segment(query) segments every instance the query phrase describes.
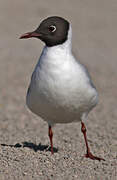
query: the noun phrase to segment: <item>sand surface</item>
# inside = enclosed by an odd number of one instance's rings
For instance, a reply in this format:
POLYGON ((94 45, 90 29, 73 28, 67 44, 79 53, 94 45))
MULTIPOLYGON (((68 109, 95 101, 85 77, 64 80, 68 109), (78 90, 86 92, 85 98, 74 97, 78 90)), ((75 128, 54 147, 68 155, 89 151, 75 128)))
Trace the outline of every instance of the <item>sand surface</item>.
POLYGON ((53 0, 0 0, 0 180, 87 180, 117 180, 117 0, 80 0, 76 1, 66 0, 61 1, 53 0), (41 52, 43 45, 41 41, 33 39, 29 40, 20 40, 18 39, 21 34, 32 30, 36 28, 42 19, 52 15, 57 15, 62 16, 72 22, 73 34, 73 50, 75 54, 80 61, 87 66, 101 98, 98 105, 90 114, 86 123, 89 143, 92 150, 95 154, 105 158, 106 161, 99 162, 84 158, 85 148, 83 136, 80 130, 80 123, 64 125, 58 125, 53 129, 54 133, 54 145, 55 153, 52 157, 48 147, 49 143, 48 134, 48 129, 47 124, 38 117, 29 112, 25 104, 25 96, 33 69, 41 52))

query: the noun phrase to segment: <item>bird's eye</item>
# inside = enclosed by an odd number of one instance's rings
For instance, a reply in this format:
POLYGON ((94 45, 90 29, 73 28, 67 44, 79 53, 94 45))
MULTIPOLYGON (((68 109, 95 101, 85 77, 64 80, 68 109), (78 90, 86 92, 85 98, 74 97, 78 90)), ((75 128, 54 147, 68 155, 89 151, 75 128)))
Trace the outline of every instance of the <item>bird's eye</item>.
POLYGON ((56 30, 56 26, 52 25, 50 26, 49 27, 49 31, 51 32, 55 32, 56 30))

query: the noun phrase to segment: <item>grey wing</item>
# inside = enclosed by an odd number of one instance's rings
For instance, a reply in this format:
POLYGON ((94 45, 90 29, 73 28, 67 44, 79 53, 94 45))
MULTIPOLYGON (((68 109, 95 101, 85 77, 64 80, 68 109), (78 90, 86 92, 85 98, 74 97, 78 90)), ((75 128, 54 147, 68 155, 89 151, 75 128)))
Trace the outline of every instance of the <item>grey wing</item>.
POLYGON ((85 65, 81 64, 81 65, 84 70, 86 74, 89 79, 89 82, 91 86, 95 89, 96 89, 95 85, 94 85, 91 77, 88 71, 88 70, 85 65))

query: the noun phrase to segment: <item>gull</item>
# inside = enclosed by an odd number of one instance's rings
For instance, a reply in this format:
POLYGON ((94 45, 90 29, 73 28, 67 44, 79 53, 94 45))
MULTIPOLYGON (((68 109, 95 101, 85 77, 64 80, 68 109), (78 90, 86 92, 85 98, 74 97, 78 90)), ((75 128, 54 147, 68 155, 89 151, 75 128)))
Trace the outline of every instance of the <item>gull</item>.
POLYGON ((19 39, 37 38, 44 42, 45 44, 39 59, 32 75, 26 98, 26 103, 29 109, 35 114, 39 116, 48 123, 48 134, 50 139, 51 151, 53 155, 53 133, 52 128, 54 124, 59 123, 64 123, 81 122, 81 130, 84 136, 86 147, 86 152, 85 157, 95 160, 104 160, 103 158, 95 156, 91 153, 88 143, 87 139, 86 128, 84 122, 87 118, 89 112, 97 105, 98 101, 98 95, 97 91, 85 66, 80 63, 75 57, 72 52, 72 28, 70 23, 65 19, 61 17, 56 16, 52 16, 47 18, 42 21, 36 30, 23 34, 19 39))

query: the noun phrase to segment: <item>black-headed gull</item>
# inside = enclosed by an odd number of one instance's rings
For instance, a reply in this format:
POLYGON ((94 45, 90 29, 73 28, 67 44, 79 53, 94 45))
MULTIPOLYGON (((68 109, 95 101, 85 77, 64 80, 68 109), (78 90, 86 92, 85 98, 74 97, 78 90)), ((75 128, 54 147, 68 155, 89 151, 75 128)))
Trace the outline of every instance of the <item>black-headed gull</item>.
POLYGON ((81 130, 84 136, 87 151, 85 157, 96 160, 104 160, 103 158, 97 157, 92 154, 90 150, 88 145, 86 133, 86 129, 84 121, 87 117, 88 113, 95 107, 98 101, 98 94, 92 82, 88 72, 86 68, 76 59, 72 53, 72 30, 71 26, 69 22, 63 18, 55 16, 49 17, 41 22, 39 26, 35 31, 26 33, 21 36, 20 39, 29 38, 35 37, 41 40, 45 43, 45 47, 44 47, 40 57, 32 75, 31 80, 27 94, 26 103, 30 110, 34 113, 43 118, 43 120, 47 121, 49 129, 49 135, 51 147, 51 152, 53 155, 53 145, 52 136, 53 138, 52 126, 56 123, 62 123, 81 122, 81 130))

